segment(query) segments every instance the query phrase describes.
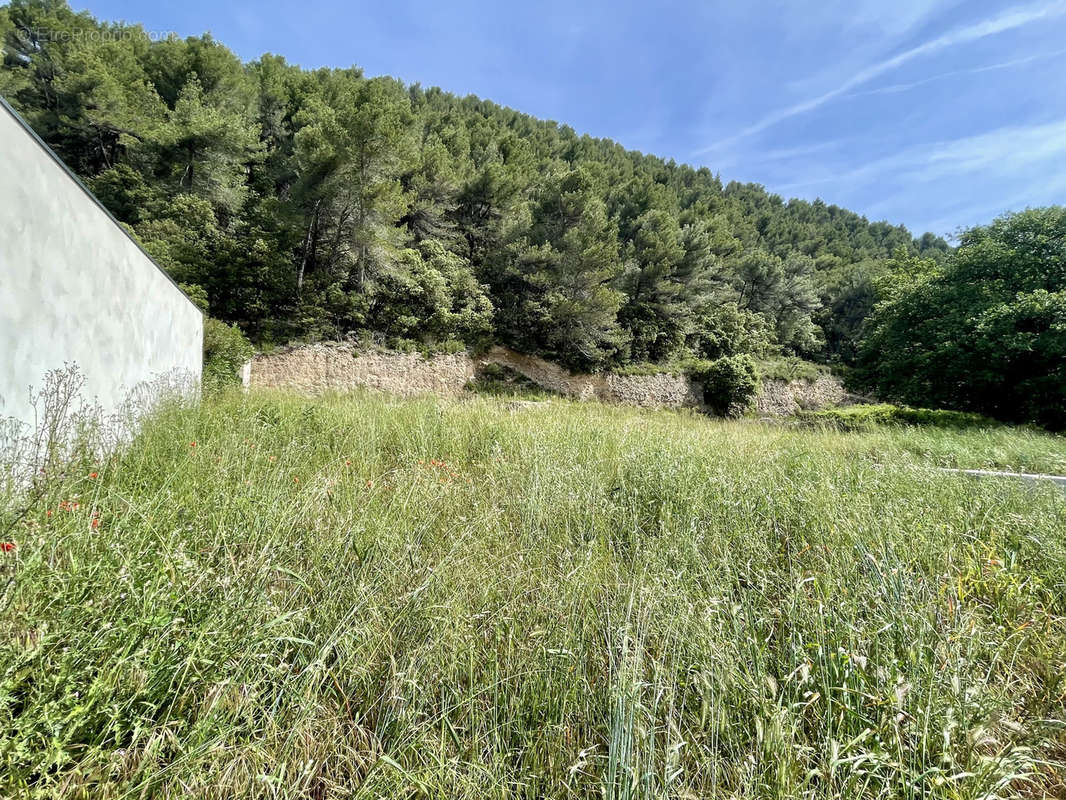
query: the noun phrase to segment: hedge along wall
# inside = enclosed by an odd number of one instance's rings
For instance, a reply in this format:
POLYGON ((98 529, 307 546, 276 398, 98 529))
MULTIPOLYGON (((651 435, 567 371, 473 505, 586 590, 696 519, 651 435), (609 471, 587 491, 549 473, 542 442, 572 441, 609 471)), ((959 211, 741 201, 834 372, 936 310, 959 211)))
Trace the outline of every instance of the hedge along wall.
POLYGON ((32 425, 35 413, 29 401, 29 386, 40 387, 46 372, 76 363, 85 380, 83 399, 98 402, 105 412, 114 412, 132 397, 142 402, 161 387, 194 390, 199 384, 202 356, 202 314, 5 102, 0 101, 0 372, 0 418, 11 417, 32 425))

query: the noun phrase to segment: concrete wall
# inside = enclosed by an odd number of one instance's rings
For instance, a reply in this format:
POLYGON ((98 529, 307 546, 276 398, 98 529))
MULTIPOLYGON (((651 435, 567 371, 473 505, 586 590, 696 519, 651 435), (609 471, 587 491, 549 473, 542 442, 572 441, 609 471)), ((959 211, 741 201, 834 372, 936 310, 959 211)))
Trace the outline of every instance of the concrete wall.
POLYGON ((44 373, 73 361, 85 377, 84 399, 98 402, 106 412, 118 409, 133 392, 143 394, 150 385, 198 387, 202 358, 202 314, 5 104, 0 101, 0 415, 32 423, 28 386, 40 387, 44 373))

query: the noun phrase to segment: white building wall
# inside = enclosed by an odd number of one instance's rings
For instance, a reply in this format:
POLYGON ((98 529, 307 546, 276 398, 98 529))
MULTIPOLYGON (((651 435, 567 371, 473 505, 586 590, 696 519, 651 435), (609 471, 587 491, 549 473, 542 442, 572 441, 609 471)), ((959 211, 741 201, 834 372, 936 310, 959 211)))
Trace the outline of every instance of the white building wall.
POLYGON ((84 400, 98 402, 106 412, 118 409, 132 393, 164 378, 193 388, 200 385, 203 315, 5 103, 0 102, 0 418, 11 417, 33 423, 28 387, 40 387, 45 372, 75 362, 86 379, 84 400))

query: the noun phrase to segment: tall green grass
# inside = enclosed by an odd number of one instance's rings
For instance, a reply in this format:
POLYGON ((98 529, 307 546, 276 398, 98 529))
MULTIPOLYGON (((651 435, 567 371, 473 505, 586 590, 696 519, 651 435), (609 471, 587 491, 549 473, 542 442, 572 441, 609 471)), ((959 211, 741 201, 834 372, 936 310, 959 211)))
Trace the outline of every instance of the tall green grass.
POLYGON ((935 465, 1062 464, 1063 439, 1015 432, 889 430, 845 435, 554 401, 520 407, 490 399, 398 401, 367 395, 309 400, 255 393, 161 412, 113 459, 59 477, 10 533, 18 549, 0 557, 0 796, 95 798, 572 797, 603 798, 801 797, 968 798, 1062 796, 1066 788, 1066 498, 1058 489, 942 474, 935 465))

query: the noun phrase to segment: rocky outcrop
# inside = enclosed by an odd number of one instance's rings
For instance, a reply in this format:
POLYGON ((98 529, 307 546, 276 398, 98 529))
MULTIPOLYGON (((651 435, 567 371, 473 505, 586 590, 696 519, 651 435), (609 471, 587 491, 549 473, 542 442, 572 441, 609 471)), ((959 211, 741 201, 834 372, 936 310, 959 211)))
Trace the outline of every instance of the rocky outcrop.
MULTIPOLYGON (((703 408, 702 388, 683 374, 661 373, 647 375, 573 374, 553 362, 498 346, 475 358, 466 353, 430 356, 386 351, 361 351, 351 343, 322 343, 284 348, 254 357, 248 375, 249 386, 281 388, 312 395, 330 391, 348 391, 357 387, 367 387, 405 396, 424 394, 459 396, 479 370, 491 363, 506 367, 548 390, 575 399, 652 408, 703 408)), ((826 374, 813 381, 764 380, 754 405, 759 416, 788 416, 800 410, 818 409, 841 402, 846 396, 838 380, 826 374)))

